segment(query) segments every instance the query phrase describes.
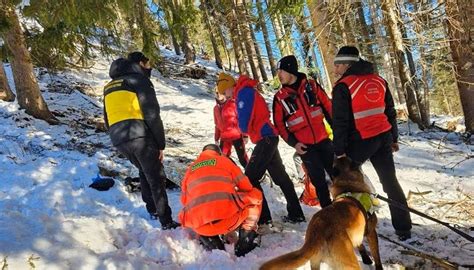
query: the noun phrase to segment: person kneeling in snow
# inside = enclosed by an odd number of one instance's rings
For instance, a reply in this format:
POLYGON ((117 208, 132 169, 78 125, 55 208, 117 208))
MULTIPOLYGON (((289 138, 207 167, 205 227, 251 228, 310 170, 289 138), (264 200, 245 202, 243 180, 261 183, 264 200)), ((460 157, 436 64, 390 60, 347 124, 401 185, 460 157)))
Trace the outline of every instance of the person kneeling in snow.
POLYGON ((183 208, 179 215, 182 226, 189 228, 198 234, 201 243, 207 250, 218 249, 224 250, 224 244, 220 236, 228 234, 239 228, 239 238, 235 246, 235 255, 243 256, 258 246, 254 241, 257 236, 256 229, 262 206, 262 193, 251 185, 250 181, 230 159, 222 155, 220 148, 214 144, 209 144, 204 147, 202 152, 197 159, 189 167, 182 182, 182 189, 181 200, 183 208))

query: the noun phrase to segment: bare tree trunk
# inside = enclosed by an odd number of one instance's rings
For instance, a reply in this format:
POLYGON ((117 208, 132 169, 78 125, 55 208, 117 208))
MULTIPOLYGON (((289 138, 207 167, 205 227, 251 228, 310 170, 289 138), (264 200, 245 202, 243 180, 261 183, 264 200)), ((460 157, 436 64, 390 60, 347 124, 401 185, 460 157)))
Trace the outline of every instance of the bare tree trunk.
POLYGON ((170 27, 169 29, 173 45, 176 55, 181 55, 181 50, 178 39, 177 40, 176 34, 170 27))
POLYGON ((314 30, 315 36, 317 40, 326 69, 327 82, 330 87, 332 87, 332 82, 336 81, 334 70, 334 60, 336 52, 336 46, 330 42, 330 32, 329 25, 332 20, 330 13, 328 11, 328 7, 326 2, 319 1, 313 0, 308 0, 307 3, 310 11, 312 23, 314 30))
POLYGON ((283 33, 284 44, 286 48, 286 54, 289 55, 294 55, 295 53, 294 47, 292 41, 292 28, 293 20, 288 18, 287 16, 279 15, 277 15, 277 18, 283 33))
POLYGON ((252 42, 253 42, 248 24, 246 23, 249 19, 247 18, 245 10, 246 8, 242 0, 237 0, 236 6, 236 10, 239 24, 241 31, 245 48, 248 58, 248 62, 250 65, 254 80, 261 81, 261 75, 258 68, 258 63, 255 56, 256 56, 255 48, 252 46, 252 42))
POLYGON ((250 22, 249 25, 249 26, 252 39, 252 45, 255 49, 257 59, 260 72, 261 76, 263 81, 268 81, 268 77, 266 72, 265 67, 260 49, 259 45, 258 45, 254 31, 250 22))
POLYGON ((409 118, 418 125, 421 129, 425 128, 422 121, 415 92, 415 85, 412 79, 408 68, 405 62, 405 56, 402 35, 398 25, 397 17, 395 13, 395 7, 394 3, 390 0, 384 0, 382 5, 382 9, 385 14, 386 23, 389 34, 391 39, 393 48, 395 52, 397 62, 401 81, 406 93, 407 109, 408 107, 409 118))
POLYGON ((221 40, 222 45, 224 49, 224 53, 225 52, 229 67, 228 66, 228 70, 232 70, 232 60, 230 56, 230 53, 227 47, 227 43, 225 38, 224 35, 224 34, 220 25, 217 25, 218 29, 218 33, 221 40))
POLYGON ((185 61, 184 65, 185 64, 191 64, 195 62, 195 51, 189 37, 188 31, 187 27, 183 26, 182 27, 182 45, 184 53, 185 61))
POLYGON ((450 46, 455 69, 455 73, 465 120, 466 132, 474 133, 474 46, 474 8, 471 0, 459 0, 455 1, 445 1, 447 17, 447 30, 450 42, 450 46))
POLYGON ((10 88, 8 82, 5 71, 3 65, 3 64, 0 60, 0 98, 1 100, 11 102, 9 101, 14 101, 16 96, 15 95, 10 88))
POLYGON ((301 36, 301 40, 303 47, 303 53, 305 66, 310 69, 313 65, 313 64, 310 58, 311 58, 311 43, 309 35, 310 31, 305 17, 301 15, 297 20, 296 24, 301 36))
POLYGON ((274 32, 277 42, 278 47, 280 50, 280 54, 283 56, 287 55, 287 51, 285 43, 284 34, 283 30, 278 20, 274 16, 270 18, 273 26, 274 32))
POLYGON ((378 71, 377 67, 377 63, 373 47, 373 43, 370 36, 362 5, 362 1, 356 1, 355 4, 355 8, 357 9, 357 13, 358 23, 360 26, 361 31, 363 39, 364 39, 364 47, 368 53, 367 57, 369 61, 373 63, 374 64, 374 68, 376 72, 378 71))
POLYGON ((275 58, 274 58, 272 49, 269 36, 267 27, 264 13, 261 5, 263 0, 257 0, 257 11, 258 9, 260 27, 261 27, 265 44, 266 49, 272 72, 272 74, 273 78, 276 74, 276 63, 275 58))
POLYGON ((34 72, 30 54, 27 49, 25 41, 18 17, 15 11, 15 7, 12 5, 5 4, 5 0, 0 3, 0 13, 1 17, 5 18, 9 25, 9 27, 3 34, 3 38, 12 55, 12 60, 11 64, 16 90, 18 97, 18 102, 21 108, 25 109, 26 113, 30 114, 36 118, 42 119, 51 124, 55 124, 59 123, 49 110, 41 94, 34 72))
POLYGON ((209 34, 214 53, 216 66, 217 65, 221 70, 223 68, 222 59, 220 53, 218 44, 214 34, 214 29, 209 20, 209 17, 208 12, 206 7, 202 2, 200 7, 203 15, 203 20, 209 32, 209 34))
POLYGON ((248 74, 248 70, 246 66, 242 52, 241 44, 239 38, 240 38, 238 26, 236 22, 237 19, 234 11, 229 11, 227 14, 227 22, 229 25, 230 34, 233 46, 235 56, 239 70, 240 74, 248 74))
POLYGON ((405 95, 398 74, 398 69, 394 68, 396 66, 390 53, 391 51, 391 47, 388 43, 385 36, 382 31, 383 25, 383 19, 376 13, 380 5, 379 1, 371 0, 369 2, 370 14, 373 21, 373 26, 375 33, 377 44, 379 49, 379 53, 382 58, 381 60, 385 77, 388 82, 393 95, 399 105, 405 103, 405 95))

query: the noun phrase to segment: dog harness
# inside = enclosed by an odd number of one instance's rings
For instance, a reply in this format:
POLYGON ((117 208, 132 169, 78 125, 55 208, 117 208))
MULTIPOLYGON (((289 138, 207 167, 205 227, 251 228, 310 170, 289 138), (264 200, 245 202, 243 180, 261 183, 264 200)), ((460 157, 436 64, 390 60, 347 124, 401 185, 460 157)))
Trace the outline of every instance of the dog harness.
POLYGON ((347 199, 351 201, 360 209, 364 216, 366 222, 364 235, 365 234, 367 233, 368 221, 369 216, 373 215, 375 212, 376 207, 373 202, 374 197, 371 194, 367 193, 347 192, 339 195, 335 198, 335 201, 339 199, 347 199))

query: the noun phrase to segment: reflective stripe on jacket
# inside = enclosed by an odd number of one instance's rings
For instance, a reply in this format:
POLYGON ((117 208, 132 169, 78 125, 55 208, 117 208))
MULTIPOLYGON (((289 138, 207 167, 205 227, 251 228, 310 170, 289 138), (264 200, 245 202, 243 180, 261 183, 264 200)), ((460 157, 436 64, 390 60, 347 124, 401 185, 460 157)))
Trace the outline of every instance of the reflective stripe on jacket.
POLYGON ((354 75, 346 76, 337 83, 344 83, 349 89, 351 96, 352 111, 354 116, 355 126, 357 130, 360 134, 362 139, 371 138, 389 130, 392 128, 385 113, 385 103, 386 83, 380 76, 373 74, 369 74, 365 75, 354 75))
POLYGON ((240 196, 239 193, 254 192, 254 189, 249 180, 233 162, 226 157, 222 156, 211 150, 207 150, 202 152, 195 162, 192 163, 188 169, 182 183, 182 189, 181 200, 183 207, 179 215, 180 222, 186 227, 193 228, 198 228, 206 224, 231 217, 243 209, 250 204, 255 204, 255 202, 250 202, 243 199, 246 196, 240 196))
POLYGON ((306 144, 316 144, 330 137, 324 125, 325 111, 329 118, 332 111, 332 105, 330 99, 324 91, 315 81, 304 78, 301 82, 297 91, 287 86, 284 87, 277 92, 274 99, 273 110, 273 116, 275 125, 279 133, 286 142, 292 146, 297 142, 291 142, 290 136, 293 136, 299 142, 306 144))

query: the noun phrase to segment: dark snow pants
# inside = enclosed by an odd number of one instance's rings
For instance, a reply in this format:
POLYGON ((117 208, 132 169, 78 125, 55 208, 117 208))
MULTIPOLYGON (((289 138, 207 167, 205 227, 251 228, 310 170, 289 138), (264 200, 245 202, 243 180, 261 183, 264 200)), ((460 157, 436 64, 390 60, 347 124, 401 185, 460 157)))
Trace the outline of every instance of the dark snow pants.
POLYGON ((321 207, 325 207, 331 204, 331 200, 328 187, 326 180, 326 176, 325 171, 331 176, 333 175, 333 167, 334 155, 333 148, 331 140, 327 139, 316 144, 308 145, 307 149, 305 154, 301 155, 302 160, 308 173, 312 183, 316 189, 317 195, 320 202, 321 207))
MULTIPOLYGON (((349 142, 348 150, 346 153, 352 160, 361 164, 369 159, 371 162, 376 172, 383 187, 384 192, 387 193, 388 198, 398 202, 403 205, 407 206, 406 198, 402 189, 396 177, 393 155, 391 145, 393 141, 390 131, 381 134, 375 137, 363 140, 353 141, 349 142)), ((389 206, 392 219, 392 224, 395 229, 403 231, 410 230, 412 226, 409 212, 392 206, 389 206)))
POLYGON ((127 157, 134 166, 136 166, 139 171, 142 198, 146 205, 146 208, 149 213, 153 215, 158 215, 161 224, 166 224, 172 221, 171 210, 168 204, 168 200, 166 190, 166 177, 163 166, 159 160, 159 150, 157 145, 152 138, 145 137, 135 139, 121 144, 116 147, 121 153, 127 157))
MULTIPOLYGON (((293 218, 304 217, 304 215, 292 182, 286 171, 278 150, 278 137, 274 136, 262 138, 256 145, 245 170, 245 174, 249 179, 253 186, 257 188, 263 192, 262 188, 259 181, 264 175, 267 169, 272 179, 281 189, 287 202, 288 217, 293 218)), ((272 219, 269 207, 264 194, 263 200, 262 210, 258 224, 264 224, 270 222, 272 219)))

